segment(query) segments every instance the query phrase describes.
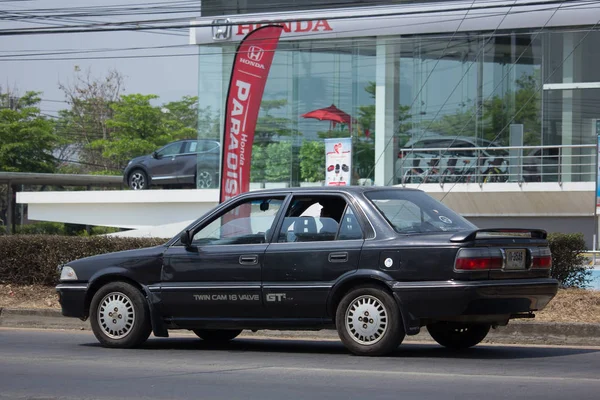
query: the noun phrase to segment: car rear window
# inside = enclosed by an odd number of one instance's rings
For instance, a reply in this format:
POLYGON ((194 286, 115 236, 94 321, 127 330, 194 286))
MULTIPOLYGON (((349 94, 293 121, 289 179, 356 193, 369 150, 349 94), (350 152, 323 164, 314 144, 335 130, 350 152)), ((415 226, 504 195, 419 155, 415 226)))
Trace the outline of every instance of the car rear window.
POLYGON ((444 232, 453 232, 465 230, 476 229, 474 225, 438 201, 421 191, 403 190, 383 190, 379 191, 365 192, 366 196, 380 212, 397 233, 411 234, 444 232))

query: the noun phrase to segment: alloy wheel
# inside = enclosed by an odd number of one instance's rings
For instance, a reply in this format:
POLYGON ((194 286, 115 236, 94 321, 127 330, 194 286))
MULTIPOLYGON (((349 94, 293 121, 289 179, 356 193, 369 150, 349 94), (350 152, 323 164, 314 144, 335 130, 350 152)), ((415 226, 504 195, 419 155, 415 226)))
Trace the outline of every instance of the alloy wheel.
POLYGON ((136 190, 140 190, 145 189, 146 185, 146 181, 145 177, 143 173, 139 171, 136 171, 131 175, 130 180, 130 185, 131 189, 136 190))
POLYGON ((367 295, 363 295, 352 301, 348 307, 346 313, 346 328, 352 339, 356 342, 363 345, 372 345, 380 341, 384 336, 388 328, 388 313, 386 308, 380 300, 373 296, 367 295))
POLYGON ((133 303, 129 297, 122 293, 118 292, 111 292, 102 299, 98 308, 97 315, 98 322, 105 335, 113 339, 121 339, 127 336, 131 331, 135 323, 135 311, 133 303))

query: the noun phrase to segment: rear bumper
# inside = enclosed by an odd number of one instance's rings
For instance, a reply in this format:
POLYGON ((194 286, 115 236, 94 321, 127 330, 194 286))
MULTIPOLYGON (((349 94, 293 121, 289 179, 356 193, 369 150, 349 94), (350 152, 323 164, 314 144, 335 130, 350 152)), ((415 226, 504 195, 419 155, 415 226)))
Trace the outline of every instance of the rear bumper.
POLYGON ((85 319, 87 315, 85 308, 85 299, 88 287, 87 283, 74 283, 70 284, 60 284, 56 286, 62 310, 62 316, 81 318, 79 319, 85 319))
POLYGON ((540 279, 521 279, 490 281, 471 281, 403 282, 397 282, 393 284, 392 289, 397 300, 406 316, 411 320, 448 318, 473 315, 508 315, 542 310, 557 293, 558 281, 546 278, 540 279))

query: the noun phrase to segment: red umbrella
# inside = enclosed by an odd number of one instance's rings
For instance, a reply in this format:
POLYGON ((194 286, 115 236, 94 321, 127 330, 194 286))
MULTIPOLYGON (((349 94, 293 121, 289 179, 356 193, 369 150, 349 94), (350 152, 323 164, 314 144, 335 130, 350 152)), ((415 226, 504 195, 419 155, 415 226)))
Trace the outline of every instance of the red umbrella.
POLYGON ((302 114, 302 117, 307 118, 312 118, 320 120, 326 120, 332 122, 334 128, 336 123, 341 123, 349 125, 349 130, 351 130, 352 121, 352 117, 348 114, 339 109, 333 104, 328 107, 315 110, 302 114))

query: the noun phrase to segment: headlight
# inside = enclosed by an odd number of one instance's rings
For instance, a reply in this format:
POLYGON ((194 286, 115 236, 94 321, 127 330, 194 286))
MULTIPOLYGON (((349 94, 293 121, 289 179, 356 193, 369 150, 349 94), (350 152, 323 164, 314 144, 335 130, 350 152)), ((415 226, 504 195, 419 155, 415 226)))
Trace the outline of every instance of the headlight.
POLYGON ((78 280, 77 276, 75 272, 72 268, 68 266, 64 266, 61 271, 60 280, 63 281, 73 281, 78 280))

